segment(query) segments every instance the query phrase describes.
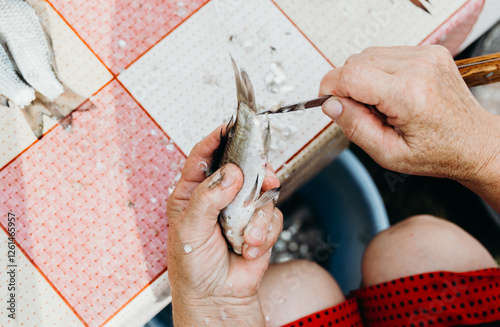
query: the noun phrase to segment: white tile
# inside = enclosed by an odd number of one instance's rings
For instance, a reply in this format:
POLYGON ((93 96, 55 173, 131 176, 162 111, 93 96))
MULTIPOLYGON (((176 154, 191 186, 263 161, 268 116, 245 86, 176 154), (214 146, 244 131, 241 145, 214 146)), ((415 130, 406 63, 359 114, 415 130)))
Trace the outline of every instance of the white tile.
POLYGON ((432 14, 428 13, 414 5, 410 0, 386 0, 382 1, 364 0, 338 0, 334 1, 312 0, 274 0, 278 5, 331 62, 337 66, 342 65, 349 55, 360 52, 367 47, 376 46, 418 45, 464 4, 468 0, 430 0, 430 4, 426 1, 420 0, 432 14))
MULTIPOLYGON (((236 109, 235 85, 229 53, 233 56, 238 64, 247 71, 254 86, 258 105, 268 107, 280 101, 293 102, 316 97, 321 79, 331 66, 270 0, 245 1, 241 0, 213 0, 195 14, 120 75, 119 78, 141 104, 185 153, 189 153, 193 146, 217 126, 227 121, 236 109), (281 86, 293 91, 273 93, 267 88, 266 79, 272 63, 280 63, 287 77, 281 86)), ((289 114, 272 117, 273 134, 271 162, 276 169, 290 158, 329 123, 329 119, 317 109, 305 113, 289 114)))

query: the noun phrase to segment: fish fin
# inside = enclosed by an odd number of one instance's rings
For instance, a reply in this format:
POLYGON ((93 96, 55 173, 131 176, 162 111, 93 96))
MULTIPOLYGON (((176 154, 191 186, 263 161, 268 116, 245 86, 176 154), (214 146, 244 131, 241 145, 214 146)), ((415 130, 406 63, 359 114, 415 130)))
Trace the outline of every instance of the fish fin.
POLYGON ((255 203, 255 208, 259 208, 265 205, 271 201, 275 204, 276 204, 278 198, 280 193, 281 187, 279 187, 267 191, 263 194, 260 197, 255 203))
POLYGON ((226 127, 225 133, 223 133, 221 128, 221 133, 220 135, 221 141, 218 147, 214 152, 212 161, 211 166, 207 168, 206 173, 207 177, 213 174, 216 170, 220 168, 222 164, 224 154, 229 140, 232 136, 234 131, 234 117, 232 115, 226 127))
POLYGON ((231 58, 232 64, 235 76, 236 87, 238 104, 242 103, 248 106, 252 110, 256 113, 257 109, 255 103, 255 96, 253 88, 247 73, 242 69, 240 70, 232 57, 231 58))
POLYGON ((259 178, 259 176, 257 176, 256 181, 251 191, 245 201, 243 205, 245 207, 252 203, 253 203, 257 200, 260 190, 258 190, 259 178))
POLYGON ((25 118, 36 137, 40 140, 43 135, 43 114, 50 115, 50 113, 45 106, 43 106, 37 99, 33 103, 25 107, 21 110, 25 118))
POLYGON ((266 156, 266 160, 269 152, 269 151, 271 140, 270 123, 268 119, 268 123, 267 126, 263 132, 264 134, 264 152, 266 156))

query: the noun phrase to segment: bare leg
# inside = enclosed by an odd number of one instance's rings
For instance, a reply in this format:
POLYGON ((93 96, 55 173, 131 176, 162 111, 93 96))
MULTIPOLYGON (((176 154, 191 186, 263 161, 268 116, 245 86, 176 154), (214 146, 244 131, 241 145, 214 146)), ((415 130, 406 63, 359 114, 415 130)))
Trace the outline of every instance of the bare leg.
POLYGON ((364 286, 368 286, 410 275, 440 270, 458 272, 464 272, 493 267, 497 267, 495 260, 479 242, 459 227, 445 220, 426 215, 422 215, 409 218, 378 234, 370 243, 365 252, 362 263, 362 273, 364 286))
POLYGON ((338 285, 328 272, 318 265, 310 261, 302 260, 294 260, 286 263, 271 265, 265 274, 260 284, 258 293, 266 320, 266 326, 280 326, 296 320, 313 313, 336 305, 344 301, 345 299, 338 285))

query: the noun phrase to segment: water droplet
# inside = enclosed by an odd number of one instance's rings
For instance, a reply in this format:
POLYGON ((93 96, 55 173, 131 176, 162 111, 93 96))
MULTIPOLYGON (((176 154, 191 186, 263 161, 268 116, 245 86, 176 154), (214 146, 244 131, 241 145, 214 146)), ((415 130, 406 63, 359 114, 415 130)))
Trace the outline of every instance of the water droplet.
POLYGON ((203 172, 206 172, 208 168, 208 166, 206 162, 202 161, 201 161, 198 166, 203 172))
POLYGON ((208 318, 205 318, 205 323, 207 326, 210 321, 210 318, 206 317, 208 318))
POLYGON ((131 172, 131 170, 130 169, 126 169, 122 172, 126 174, 130 174, 131 172))
POLYGON ((102 164, 103 163, 99 161, 99 163, 98 161, 95 165, 97 169, 101 169, 105 166, 102 164))
POLYGON ((282 135, 285 137, 287 137, 291 135, 292 133, 292 131, 290 127, 286 127, 282 132, 282 135))
POLYGON ((265 316, 265 320, 268 321, 270 320, 270 317, 269 316, 265 316))
POLYGON ((125 48, 127 44, 125 43, 127 42, 122 39, 121 38, 118 42, 118 46, 123 49, 124 48, 125 48))
POLYGON ((184 249, 185 253, 188 253, 192 252, 192 248, 191 245, 188 244, 184 244, 183 247, 183 251, 184 249))
POLYGON ((262 218, 265 217, 265 212, 263 210, 259 210, 258 212, 258 216, 262 218))
POLYGON ((151 135, 156 135, 157 134, 156 130, 152 129, 150 132, 151 135))
POLYGON ((280 304, 282 304, 286 302, 286 298, 284 297, 283 297, 279 299, 278 302, 280 304))
POLYGON ((158 200, 154 197, 153 197, 149 200, 153 203, 156 203, 157 201, 158 200))
POLYGON ((228 229, 226 233, 227 236, 232 236, 233 234, 232 230, 230 229, 228 229))

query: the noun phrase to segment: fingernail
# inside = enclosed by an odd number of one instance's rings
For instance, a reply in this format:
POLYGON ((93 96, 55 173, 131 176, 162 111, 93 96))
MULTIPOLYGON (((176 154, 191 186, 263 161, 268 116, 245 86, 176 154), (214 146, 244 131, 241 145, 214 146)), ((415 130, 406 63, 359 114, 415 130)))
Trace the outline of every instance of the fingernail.
POLYGON ((255 258, 256 258, 259 252, 259 249, 256 247, 249 247, 247 251, 247 253, 250 257, 255 258))
POLYGON ((261 228, 257 227, 252 227, 254 228, 251 228, 249 235, 255 239, 259 241, 262 241, 263 233, 261 228))
POLYGON ((323 112, 327 115, 332 119, 336 121, 340 116, 342 112, 343 108, 341 103, 338 100, 334 99, 329 99, 323 104, 322 108, 323 112))
POLYGON ((222 170, 225 174, 220 184, 223 187, 227 187, 231 186, 234 182, 235 180, 235 176, 232 168, 228 167, 226 167, 222 170))

